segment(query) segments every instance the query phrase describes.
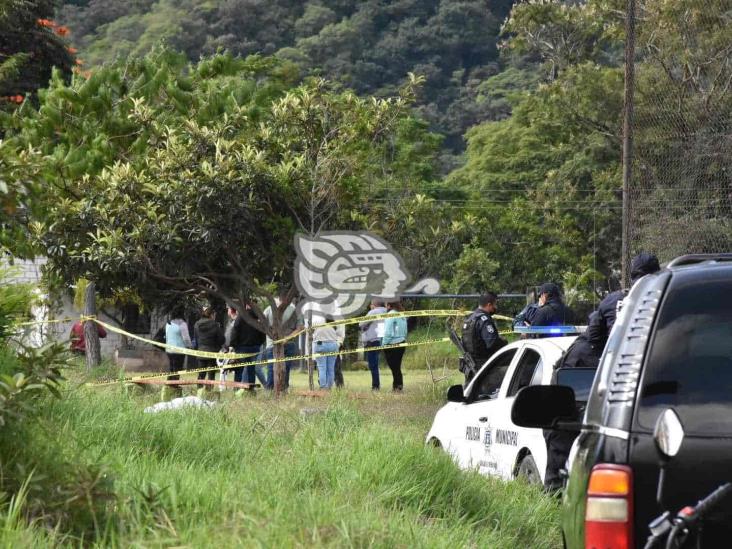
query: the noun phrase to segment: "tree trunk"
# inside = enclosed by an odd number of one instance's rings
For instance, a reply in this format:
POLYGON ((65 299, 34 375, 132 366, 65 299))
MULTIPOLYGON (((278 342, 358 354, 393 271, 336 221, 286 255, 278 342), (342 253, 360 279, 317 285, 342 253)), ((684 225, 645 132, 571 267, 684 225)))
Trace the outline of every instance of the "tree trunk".
MULTIPOLYGON (((274 380, 274 388, 275 398, 280 396, 286 391, 285 382, 285 362, 276 362, 273 364, 274 380)), ((280 359, 284 358, 284 343, 275 343, 273 346, 273 355, 275 359, 280 359)))
MULTIPOLYGON (((84 333, 87 371, 99 365, 101 361, 100 343, 97 326, 95 322, 91 320, 84 321, 84 333)), ((96 317, 97 312, 96 309, 95 283, 90 281, 86 287, 85 294, 84 315, 90 317, 96 317)))

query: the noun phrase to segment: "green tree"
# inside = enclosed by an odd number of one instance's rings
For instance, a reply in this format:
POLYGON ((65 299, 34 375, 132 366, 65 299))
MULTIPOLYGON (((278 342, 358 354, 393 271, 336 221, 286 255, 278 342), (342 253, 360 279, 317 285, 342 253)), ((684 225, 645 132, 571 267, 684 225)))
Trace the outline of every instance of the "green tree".
MULTIPOLYGON (((296 231, 315 232, 329 228, 359 202, 359 186, 384 160, 382 145, 398 120, 407 113, 409 89, 402 98, 376 101, 359 99, 350 92, 334 92, 321 80, 298 87, 271 103, 266 116, 256 125, 246 116, 231 116, 224 122, 213 122, 206 126, 191 122, 169 130, 157 149, 150 151, 138 168, 122 163, 100 175, 99 192, 85 197, 75 206, 80 215, 94 221, 94 237, 82 250, 68 252, 72 261, 78 254, 103 270, 152 278, 162 285, 185 292, 200 291, 243 307, 243 303, 250 303, 258 319, 254 324, 276 340, 282 337, 282 312, 294 295, 291 270, 294 263, 293 237, 296 231), (270 324, 260 305, 262 298, 276 311, 270 324), (286 300, 277 308, 273 297, 284 288, 290 289, 286 300)), ((276 391, 283 390, 282 364, 275 368, 276 391)), ((275 345, 275 357, 282 357, 282 344, 275 345)))
POLYGON ((519 290, 543 280, 561 281, 566 273, 577 269, 577 259, 590 253, 596 258, 599 272, 610 277, 618 255, 619 216, 617 190, 620 186, 619 171, 619 136, 621 105, 622 75, 618 70, 587 63, 567 68, 557 79, 533 93, 518 97, 510 119, 478 125, 468 133, 467 161, 464 167, 452 173, 447 182, 465 190, 470 199, 461 205, 484 221, 476 230, 475 242, 501 267, 497 278, 501 287, 519 290))
POLYGON ((68 28, 57 24, 53 21, 54 4, 52 0, 31 1, 27 0, 0 0, 0 101, 18 103, 38 89, 47 85, 53 67, 57 67, 68 78, 75 63, 75 59, 69 46, 64 37, 69 33, 68 28))
POLYGON ((11 193, 0 195, 17 197, 22 191, 19 182, 27 189, 33 182, 38 192, 25 194, 27 206, 17 218, 25 223, 6 224, 6 242, 17 252, 21 243, 35 243, 35 249, 25 246, 26 255, 34 251, 48 257, 47 274, 51 280, 60 280, 65 288, 82 278, 92 281, 103 298, 127 294, 131 287, 152 306, 169 297, 153 283, 142 281, 89 262, 82 256, 72 257, 71 252, 83 249, 95 230, 95 222, 76 209, 86 196, 99 193, 97 175, 117 162, 137 163, 155 143, 163 140, 169 127, 178 127, 185 123, 225 119, 228 113, 247 117, 255 124, 259 119, 259 110, 299 77, 283 63, 255 58, 245 60, 223 55, 203 61, 189 71, 184 57, 165 51, 156 51, 144 58, 101 68, 89 77, 75 75, 69 86, 57 73, 48 89, 39 91, 39 109, 26 106, 9 119, 9 136, 2 144, 1 181, 15 182, 11 193))
MULTIPOLYGON (((299 74, 287 63, 254 57, 244 60, 221 54, 189 67, 181 57, 161 50, 139 60, 102 67, 87 79, 76 76, 69 87, 57 77, 48 90, 41 92, 39 109, 14 118, 13 136, 2 146, 14 152, 36 145, 51 176, 46 194, 38 200, 44 213, 29 227, 53 274, 68 283, 83 278, 95 282, 104 297, 128 288, 138 289, 141 298, 161 299, 160 289, 204 291, 215 297, 243 304, 264 296, 274 297, 274 286, 291 286, 292 235, 296 229, 310 233, 352 222, 351 210, 380 177, 392 177, 406 169, 405 159, 415 153, 399 135, 421 135, 418 126, 408 124, 408 113, 418 79, 413 79, 397 97, 381 100, 363 99, 316 79, 294 89, 299 74)), ((281 321, 277 314, 274 323, 258 325, 278 339, 281 321)))
POLYGON ((496 46, 501 24, 514 1, 456 0, 306 0, 229 0, 223 3, 204 0, 138 0, 131 2, 96 0, 88 3, 66 2, 58 16, 77 31, 84 58, 95 66, 121 57, 142 56, 160 42, 186 54, 190 61, 224 50, 236 55, 271 54, 296 62, 309 73, 336 81, 358 93, 385 97, 395 94, 409 72, 426 77, 416 104, 422 118, 430 122, 432 129, 446 135, 443 146, 448 152, 443 162, 444 168, 457 160, 449 156, 464 149, 462 134, 470 125, 492 118, 494 112, 481 99, 480 84, 501 70, 496 46))
POLYGON ((654 250, 663 262, 686 253, 729 251, 732 246, 732 198, 730 194, 730 129, 732 125, 732 63, 732 34, 729 23, 729 5, 723 1, 715 0, 702 4, 686 0, 672 3, 648 0, 640 5, 637 45, 639 61, 636 65, 635 152, 632 213, 633 229, 631 244, 633 251, 654 250))

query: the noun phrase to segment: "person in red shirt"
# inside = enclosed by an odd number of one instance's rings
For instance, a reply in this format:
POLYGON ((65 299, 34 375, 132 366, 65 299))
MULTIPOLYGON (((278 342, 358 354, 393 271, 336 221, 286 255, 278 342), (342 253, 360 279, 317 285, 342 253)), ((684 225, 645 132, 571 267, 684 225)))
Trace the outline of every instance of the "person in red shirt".
MULTIPOLYGON (((70 348, 73 354, 77 354, 84 355, 86 350, 84 332, 83 322, 79 320, 75 322, 71 329, 70 336, 70 348)), ((100 338, 105 338, 107 334, 103 327, 97 324, 97 331, 100 338)))

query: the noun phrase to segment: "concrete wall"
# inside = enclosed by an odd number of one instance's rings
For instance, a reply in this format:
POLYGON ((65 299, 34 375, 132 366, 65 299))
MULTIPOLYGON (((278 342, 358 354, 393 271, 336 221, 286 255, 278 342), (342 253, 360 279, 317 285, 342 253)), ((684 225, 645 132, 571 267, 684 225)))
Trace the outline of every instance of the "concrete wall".
MULTIPOLYGON (((82 312, 76 310, 70 297, 64 296, 59 307, 52 310, 45 306, 34 307, 32 312, 36 320, 71 319, 67 321, 44 324, 40 324, 26 328, 25 332, 29 341, 35 344, 41 344, 50 337, 59 341, 68 341, 71 328, 73 324, 80 316, 82 312)), ((6 259, 0 259, 0 265, 10 269, 10 275, 7 279, 11 283, 23 283, 37 286, 40 282, 42 266, 46 263, 45 257, 34 260, 14 260, 12 266, 6 259)), ((106 357, 113 357, 115 349, 121 347, 121 337, 115 333, 108 333, 107 337, 100 340, 102 355, 106 357)), ((116 325, 113 321, 101 313, 100 320, 116 325)), ((42 293, 39 287, 38 292, 42 293)))

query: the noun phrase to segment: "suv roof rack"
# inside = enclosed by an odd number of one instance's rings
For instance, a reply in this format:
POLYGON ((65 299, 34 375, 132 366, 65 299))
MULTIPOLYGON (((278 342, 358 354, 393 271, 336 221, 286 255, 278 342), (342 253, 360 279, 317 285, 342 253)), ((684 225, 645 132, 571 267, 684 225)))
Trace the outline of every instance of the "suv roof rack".
POLYGON ((696 264, 708 261, 721 262, 732 262, 732 253, 719 253, 715 254, 690 254, 678 257, 671 261, 666 267, 669 268, 690 265, 696 264))

